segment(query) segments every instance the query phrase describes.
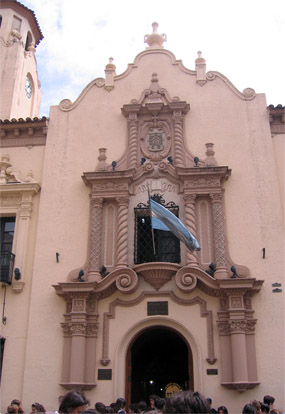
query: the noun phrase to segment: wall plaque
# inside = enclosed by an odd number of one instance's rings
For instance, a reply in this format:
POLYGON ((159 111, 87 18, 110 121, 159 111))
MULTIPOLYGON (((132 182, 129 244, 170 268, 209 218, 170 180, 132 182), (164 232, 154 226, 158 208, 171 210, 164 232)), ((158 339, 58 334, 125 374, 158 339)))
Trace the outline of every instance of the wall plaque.
POLYGON ((157 315, 168 315, 168 301, 160 301, 158 302, 147 302, 147 314, 148 316, 157 315))
POLYGON ((112 369, 98 369, 98 380, 112 380, 112 369))
POLYGON ((207 375, 218 375, 218 369, 207 369, 206 372, 207 370, 207 375))

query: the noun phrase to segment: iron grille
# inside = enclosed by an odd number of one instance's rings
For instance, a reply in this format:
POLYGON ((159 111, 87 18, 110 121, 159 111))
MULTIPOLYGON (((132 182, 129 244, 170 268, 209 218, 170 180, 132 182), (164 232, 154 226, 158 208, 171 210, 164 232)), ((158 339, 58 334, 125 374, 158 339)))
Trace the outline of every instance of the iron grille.
POLYGON ((9 251, 1 251, 0 254, 0 282, 3 282, 8 284, 11 285, 12 281, 13 271, 14 265, 15 255, 9 251))
MULTIPOLYGON (((180 243, 176 236, 173 235, 170 231, 166 231, 154 229, 152 238, 151 215, 148 201, 148 204, 140 203, 135 208, 135 233, 134 263, 138 264, 150 262, 165 262, 180 263, 180 243), (154 243, 155 245, 155 254, 154 251, 154 243)), ((179 207, 173 202, 165 203, 164 199, 159 195, 155 195, 151 197, 168 209, 178 217, 179 211, 179 207)))

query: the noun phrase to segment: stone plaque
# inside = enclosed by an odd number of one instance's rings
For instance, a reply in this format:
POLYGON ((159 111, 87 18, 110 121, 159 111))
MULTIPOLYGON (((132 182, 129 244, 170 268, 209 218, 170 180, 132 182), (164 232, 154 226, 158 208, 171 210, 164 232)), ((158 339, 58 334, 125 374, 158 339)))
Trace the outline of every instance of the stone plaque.
POLYGON ((98 380, 112 380, 112 369, 98 369, 98 380))
POLYGON ((218 369, 207 369, 207 375, 218 375, 218 369))
POLYGON ((166 301, 161 301, 157 302, 147 302, 147 314, 148 316, 157 315, 168 315, 168 302, 166 301))

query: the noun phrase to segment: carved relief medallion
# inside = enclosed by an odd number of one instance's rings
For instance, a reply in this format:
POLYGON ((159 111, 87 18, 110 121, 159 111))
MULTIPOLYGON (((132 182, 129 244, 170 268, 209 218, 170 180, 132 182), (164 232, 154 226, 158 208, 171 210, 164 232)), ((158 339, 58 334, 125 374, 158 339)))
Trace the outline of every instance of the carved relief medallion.
POLYGON ((147 144, 149 151, 154 152, 162 151, 165 147, 165 140, 166 140, 164 132, 160 129, 152 129, 154 130, 149 130, 149 132, 147 136, 147 144))

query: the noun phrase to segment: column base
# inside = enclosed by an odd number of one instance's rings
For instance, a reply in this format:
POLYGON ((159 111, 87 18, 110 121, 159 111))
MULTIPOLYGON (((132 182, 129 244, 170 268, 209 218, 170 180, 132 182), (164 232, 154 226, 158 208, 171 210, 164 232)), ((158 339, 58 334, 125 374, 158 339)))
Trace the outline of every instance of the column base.
POLYGON ((102 279, 102 274, 101 276, 100 272, 96 271, 90 271, 92 272, 88 272, 87 281, 90 282, 100 282, 102 279))

